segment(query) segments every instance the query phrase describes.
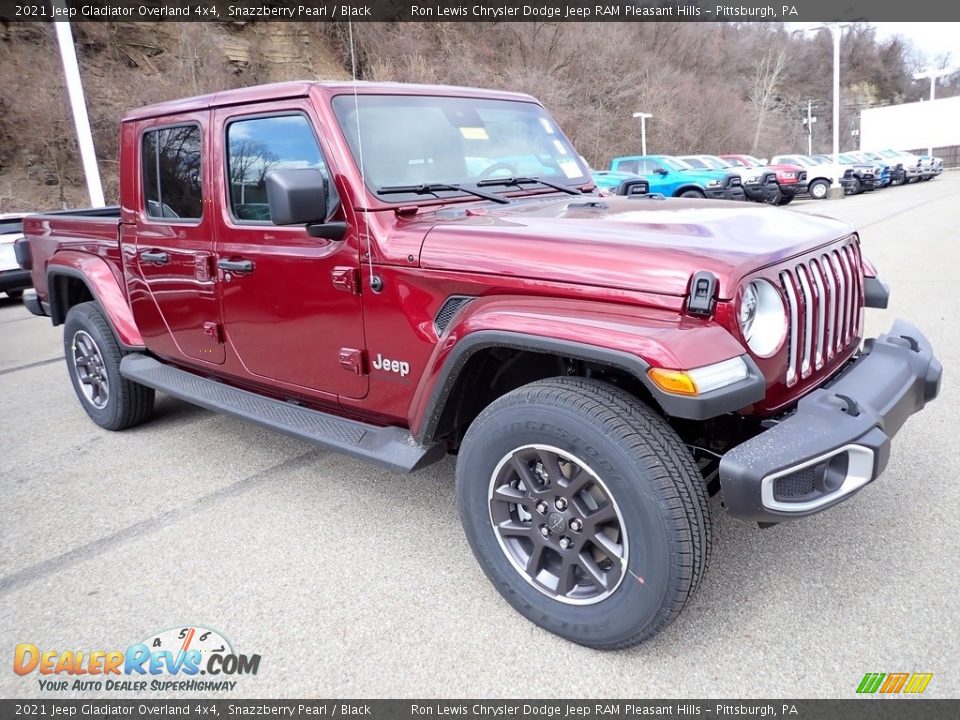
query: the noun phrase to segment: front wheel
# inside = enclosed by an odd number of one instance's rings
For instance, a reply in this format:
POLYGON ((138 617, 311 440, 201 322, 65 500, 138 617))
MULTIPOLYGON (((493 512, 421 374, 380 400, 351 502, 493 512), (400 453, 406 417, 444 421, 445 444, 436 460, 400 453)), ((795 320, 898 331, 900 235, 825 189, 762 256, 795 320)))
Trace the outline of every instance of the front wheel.
POLYGON ((686 198, 693 198, 704 199, 706 194, 698 190, 694 189, 689 189, 680 193, 679 197, 686 198))
POLYGON ((781 206, 787 205, 791 203, 795 196, 793 195, 787 195, 781 194, 780 200, 777 204, 781 206))
POLYGON ((6 291, 6 295, 11 299, 15 300, 20 299, 23 295, 24 290, 20 289, 15 290, 10 290, 6 291))
POLYGON ((579 378, 556 378, 528 384, 496 400, 471 423, 458 456, 456 487, 458 507, 469 543, 487 577, 512 606, 540 627, 579 644, 606 649, 629 647, 658 633, 677 617, 696 589, 707 567, 711 546, 711 526, 704 483, 685 445, 663 419, 636 398, 608 384, 579 378))
POLYGON ((809 193, 812 198, 818 200, 823 200, 827 198, 830 186, 826 180, 822 179, 818 179, 810 183, 808 190, 809 193))
POLYGON ((121 430, 142 423, 152 412, 155 395, 154 390, 126 379, 119 372, 120 361, 125 353, 119 345, 110 326, 95 302, 77 304, 68 311, 64 326, 64 348, 69 374, 76 393, 85 411, 98 426, 111 430, 121 430))

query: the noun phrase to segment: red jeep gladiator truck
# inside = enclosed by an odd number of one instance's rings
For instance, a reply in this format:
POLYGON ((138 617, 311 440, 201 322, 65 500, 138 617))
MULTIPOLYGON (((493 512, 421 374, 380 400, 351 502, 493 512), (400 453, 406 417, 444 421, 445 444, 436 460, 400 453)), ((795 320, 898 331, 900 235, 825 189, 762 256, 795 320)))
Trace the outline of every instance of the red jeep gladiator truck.
POLYGON ((29 216, 17 255, 36 285, 27 306, 63 327, 68 372, 82 407, 100 427, 118 431, 148 420, 157 391, 407 473, 456 453, 456 496, 466 536, 483 570, 508 602, 537 625, 573 641, 598 648, 623 648, 657 634, 677 616, 702 580, 711 552, 710 494, 720 491, 727 513, 765 525, 808 516, 845 500, 883 473, 897 430, 939 392, 941 369, 926 338, 914 326, 898 320, 889 333, 863 341, 864 308, 886 306, 888 291, 862 256, 858 234, 838 221, 761 206, 650 196, 599 197, 583 160, 544 108, 530 96, 473 89, 389 84, 293 82, 224 92, 137 109, 121 122, 120 207, 29 216))

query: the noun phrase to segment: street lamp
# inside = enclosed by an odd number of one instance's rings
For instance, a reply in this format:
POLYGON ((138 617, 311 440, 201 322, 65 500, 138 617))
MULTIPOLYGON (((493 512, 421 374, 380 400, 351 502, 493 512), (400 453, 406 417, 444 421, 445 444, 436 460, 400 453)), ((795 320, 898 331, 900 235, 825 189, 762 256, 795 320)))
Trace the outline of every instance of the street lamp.
POLYGON ((652 118, 652 113, 636 112, 632 114, 634 118, 640 118, 641 122, 641 127, 642 155, 646 156, 647 152, 646 139, 645 122, 647 118, 652 118))
MULTIPOLYGON (((794 32, 816 31, 823 29, 830 29, 833 41, 833 151, 834 175, 837 175, 836 169, 839 165, 839 123, 840 101, 840 47, 843 27, 847 26, 851 23, 834 22, 809 28, 800 29, 794 32)), ((839 181, 839 177, 833 177, 830 193, 831 198, 843 197, 843 190, 839 181)))
MULTIPOLYGON (((939 70, 933 69, 929 69, 923 72, 914 74, 914 79, 930 79, 930 101, 932 102, 935 98, 935 92, 936 80, 940 77, 950 75, 956 70, 949 70, 943 69, 939 70)), ((933 154, 933 146, 931 141, 928 153, 931 157, 933 154)), ((930 112, 933 113, 935 111, 931 108, 930 112)))

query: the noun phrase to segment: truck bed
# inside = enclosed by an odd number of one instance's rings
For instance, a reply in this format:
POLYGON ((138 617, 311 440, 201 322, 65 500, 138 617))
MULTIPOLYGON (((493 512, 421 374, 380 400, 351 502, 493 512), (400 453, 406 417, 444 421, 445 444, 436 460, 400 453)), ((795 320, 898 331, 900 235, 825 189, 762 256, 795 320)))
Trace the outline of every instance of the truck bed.
POLYGON ((23 219, 23 232, 30 256, 33 283, 39 297, 45 301, 48 295, 47 282, 48 262, 59 253, 88 253, 104 259, 113 266, 114 273, 121 277, 119 240, 120 206, 112 206, 102 208, 76 209, 29 215, 23 219))

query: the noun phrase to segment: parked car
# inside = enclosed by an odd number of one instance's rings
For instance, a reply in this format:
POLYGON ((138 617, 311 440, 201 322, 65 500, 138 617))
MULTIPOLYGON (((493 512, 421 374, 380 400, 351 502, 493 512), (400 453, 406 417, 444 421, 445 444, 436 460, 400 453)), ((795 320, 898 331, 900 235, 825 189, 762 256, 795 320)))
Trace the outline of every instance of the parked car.
MULTIPOLYGON (((99 427, 119 431, 148 421, 157 391, 407 473, 456 453, 456 500, 467 539, 483 571, 508 603, 542 628, 585 646, 613 649, 632 645, 659 633, 678 616, 705 575, 712 544, 710 490, 722 491, 726 513, 763 525, 809 516, 848 499, 883 473, 899 428, 939 393, 941 368, 921 330, 901 320, 875 339, 863 339, 865 308, 887 306, 888 290, 862 255, 858 234, 841 221, 772 208, 701 200, 597 195, 587 167, 547 111, 530 95, 437 86, 301 82, 232 90, 145 107, 127 115, 120 126, 119 207, 27 217, 21 257, 37 285, 26 306, 64 329, 65 366, 82 409, 99 427), (523 177, 508 157, 534 156, 544 174, 523 177), (272 165, 243 173, 252 146, 272 165), (270 219, 247 220, 247 206, 265 203, 270 219), (468 158, 489 159, 482 171, 470 172, 468 158)), ((321 588, 331 575, 369 593, 343 566, 355 546, 350 536, 301 564, 321 588)), ((413 525, 433 519, 427 508, 392 506, 394 479, 381 485, 381 521, 413 525)), ((667 179, 701 176, 657 155, 667 179)), ((423 589, 413 576, 406 594, 383 604, 388 613, 423 589)), ((154 433, 179 432, 159 422, 154 433)), ((56 431, 31 425, 24 434, 56 431)))
POLYGON ((872 160, 866 153, 858 151, 850 151, 840 154, 839 158, 842 164, 860 164, 866 167, 872 167, 876 181, 876 187, 881 188, 888 186, 891 181, 892 174, 890 165, 883 161, 872 160))
POLYGON ((0 216, 0 292, 4 292, 7 296, 13 299, 19 299, 23 294, 24 290, 33 287, 30 272, 20 267, 16 253, 16 242, 22 238, 22 215, 6 214, 0 216))
POLYGON ((921 168, 928 171, 922 175, 922 180, 929 180, 939 175, 943 172, 943 159, 935 156, 923 154, 919 156, 921 161, 921 168))
POLYGON ((716 156, 702 154, 679 156, 679 158, 694 168, 735 173, 739 176, 747 199, 757 202, 762 202, 774 204, 779 195, 775 171, 765 168, 750 171, 738 165, 734 165, 716 156))
MULTIPOLYGON (((847 193, 853 195, 876 189, 879 185, 879 179, 877 173, 877 165, 873 163, 862 163, 840 153, 838 157, 840 165, 851 169, 852 181, 847 189, 847 193)), ((815 160, 831 164, 833 163, 833 156, 822 154, 809 156, 815 160)))
POLYGON ((894 169, 891 184, 895 185, 919 182, 923 175, 923 170, 919 156, 890 149, 880 150, 875 153, 888 162, 894 169), (896 170, 899 165, 900 171, 896 170), (898 181, 902 175, 902 179, 898 181))
POLYGON ((738 200, 744 200, 746 196, 738 172, 696 169, 676 157, 663 155, 650 155, 648 156, 629 156, 614 158, 610 166, 610 171, 633 173, 645 177, 649 182, 650 193, 658 193, 668 197, 681 197, 738 200))
POLYGON ((751 169, 760 169, 769 168, 774 172, 780 195, 771 204, 785 205, 791 202, 797 195, 808 193, 807 171, 799 165, 785 164, 778 164, 772 165, 752 156, 735 154, 719 156, 733 165, 751 169))
POLYGON ((814 157, 797 154, 798 155, 776 155, 769 161, 773 164, 787 164, 801 166, 807 171, 808 189, 809 196, 814 199, 822 200, 828 197, 830 187, 836 177, 845 193, 849 194, 854 186, 852 168, 836 165, 814 157))
POLYGON ((597 187, 601 192, 616 195, 641 195, 650 193, 650 183, 646 178, 633 173, 591 170, 592 177, 597 187))

